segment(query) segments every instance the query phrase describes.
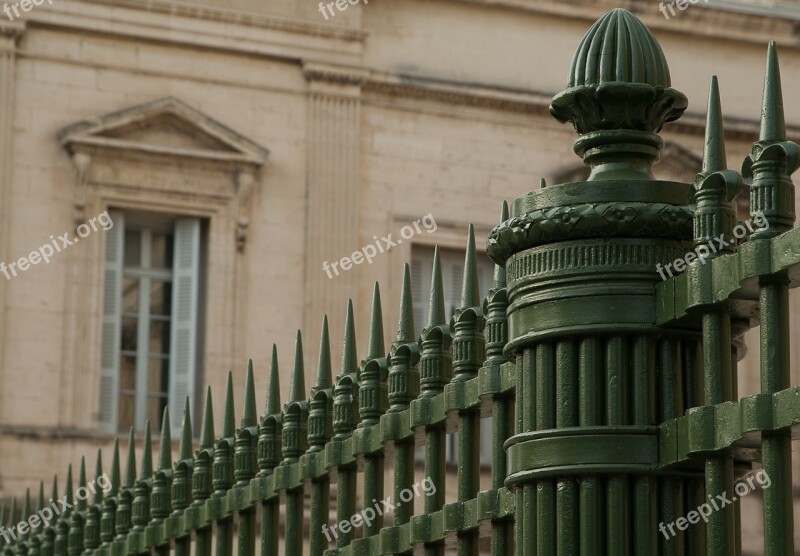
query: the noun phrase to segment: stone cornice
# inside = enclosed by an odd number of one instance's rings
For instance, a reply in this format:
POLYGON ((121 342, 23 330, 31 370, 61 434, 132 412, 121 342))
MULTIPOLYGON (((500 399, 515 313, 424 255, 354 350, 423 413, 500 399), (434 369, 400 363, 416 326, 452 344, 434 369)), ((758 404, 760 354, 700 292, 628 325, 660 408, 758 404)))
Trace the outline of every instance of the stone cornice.
POLYGON ((288 18, 217 8, 208 8, 159 0, 76 0, 71 2, 55 3, 47 9, 34 10, 25 16, 28 28, 47 28, 90 35, 97 35, 182 46, 220 52, 230 52, 287 61, 294 63, 308 58, 327 63, 351 65, 360 62, 367 31, 322 24, 297 18, 288 18))
POLYGON ((473 84, 448 81, 418 76, 372 72, 368 81, 364 84, 363 92, 388 97, 395 97, 437 102, 449 105, 457 105, 520 113, 549 115, 549 105, 552 95, 531 91, 522 91, 494 88, 473 84))
POLYGON ((703 3, 691 4, 689 8, 667 21, 658 10, 658 3, 651 0, 571 0, 567 2, 560 0, 456 0, 463 3, 482 6, 508 9, 585 21, 592 23, 612 8, 624 8, 635 14, 656 34, 661 31, 671 33, 700 36, 707 38, 716 38, 731 41, 764 44, 771 40, 778 41, 782 46, 800 48, 800 37, 796 32, 800 11, 795 19, 781 14, 752 13, 732 6, 721 7, 703 3))
MULTIPOLYGON (((554 93, 493 88, 461 82, 447 81, 419 76, 391 74, 372 72, 362 89, 363 93, 390 98, 401 98, 436 102, 448 105, 457 105, 502 111, 546 116, 550 120, 549 106, 554 93)), ((736 118, 725 118, 725 137, 732 141, 752 142, 757 139, 760 126, 759 121, 736 118)), ((686 113, 678 121, 666 124, 664 131, 702 137, 705 129, 705 114, 686 113)), ((800 126, 786 126, 790 140, 800 141, 800 126)))
POLYGON ((141 10, 161 14, 213 21, 274 30, 354 41, 362 41, 368 33, 363 30, 310 22, 298 19, 252 13, 244 11, 185 3, 179 1, 157 0, 81 0, 86 3, 107 5, 116 8, 127 8, 141 10))

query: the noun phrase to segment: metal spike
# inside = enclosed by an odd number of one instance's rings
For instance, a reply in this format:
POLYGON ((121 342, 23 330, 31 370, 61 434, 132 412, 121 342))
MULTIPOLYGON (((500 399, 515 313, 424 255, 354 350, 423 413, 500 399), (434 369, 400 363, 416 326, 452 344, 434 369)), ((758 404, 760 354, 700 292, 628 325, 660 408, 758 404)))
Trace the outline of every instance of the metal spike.
MULTIPOLYGON (((499 265, 495 265, 493 281, 493 288, 497 290, 505 288, 507 284, 506 279, 506 271, 505 267, 499 265)), ((500 222, 504 222, 508 220, 510 216, 508 202, 503 200, 501 211, 500 222)))
POLYGON ((476 250, 473 224, 469 224, 468 240, 465 257, 461 299, 461 308, 467 308, 480 306, 481 302, 476 256, 476 250))
MULTIPOLYGON (((78 479, 79 489, 87 484, 86 472, 85 457, 82 456, 78 479)), ((78 499, 76 503, 77 511, 85 511, 87 506, 86 498, 78 499)))
POLYGON ((272 415, 280 413, 280 397, 279 374, 277 348, 275 344, 273 344, 270 368, 270 377, 267 394, 266 415, 272 415))
MULTIPOLYGON (((98 449, 96 461, 95 474, 95 482, 98 478, 103 477, 104 473, 102 467, 102 450, 98 449)), ((93 504, 101 504, 103 500, 103 488, 97 488, 94 495, 93 500, 93 504)))
POLYGON ((712 76, 708 102, 707 119, 705 134, 705 141, 702 173, 707 176, 720 171, 727 169, 724 132, 718 82, 717 76, 712 76))
POLYGON ((13 497, 11 506, 9 514, 9 518, 7 526, 15 525, 17 523, 16 519, 17 509, 17 501, 16 497, 13 497))
POLYGON ((358 366, 356 345, 355 330, 352 299, 348 300, 347 314, 345 325, 345 332, 343 346, 341 374, 353 373, 357 371, 358 366))
POLYGON ((441 270, 440 255, 439 245, 435 246, 432 277, 430 293, 430 299, 428 327, 438 326, 446 323, 444 304, 444 299, 441 270))
POLYGON ((119 492, 121 476, 120 464, 119 439, 116 439, 115 442, 112 460, 110 481, 111 485, 109 496, 112 497, 116 496, 119 492))
POLYGON ((179 459, 182 460, 192 459, 192 451, 193 445, 192 432, 191 413, 189 396, 186 396, 185 405, 182 422, 181 433, 181 438, 179 450, 179 459))
POLYGON ((759 141, 775 141, 780 142, 786 140, 786 134, 781 77, 776 43, 773 41, 769 43, 764 87, 759 141))
POLYGON ((376 282, 374 286, 373 293, 372 308, 370 320, 370 331, 367 354, 365 359, 375 359, 385 356, 384 333, 382 319, 382 313, 379 284, 376 282))
POLYGON ((243 415, 240 426, 243 428, 257 426, 257 416, 255 392, 253 365, 253 359, 249 360, 245 387, 244 400, 243 415))
POLYGON ((131 488, 135 485, 136 477, 135 445, 135 436, 133 427, 131 427, 129 435, 128 449, 125 482, 122 488, 131 488))
POLYGON ((59 500, 58 493, 58 480, 57 475, 54 475, 54 477, 51 492, 51 501, 55 501, 59 500))
POLYGON ((318 390, 330 389, 332 385, 332 379, 330 347, 328 324, 328 317, 324 314, 321 336, 316 385, 314 386, 318 390))
POLYGON ((304 367, 303 360, 302 339, 301 332, 298 330, 296 334, 295 357, 294 366, 290 391, 290 402, 295 401, 301 401, 306 399, 305 383, 304 378, 304 367))
POLYGON ((152 450, 152 446, 151 427, 150 420, 146 418, 143 439, 143 452, 140 479, 145 480, 151 478, 153 473, 152 450))
MULTIPOLYGON (((36 508, 37 512, 45 507, 45 503, 44 482, 40 480, 40 486, 38 495, 36 508)), ((2 514, 0 514, 0 525, 3 521, 2 518, 2 514)))
POLYGON ((223 417, 222 434, 222 438, 232 438, 235 434, 235 417, 234 404, 233 387, 232 372, 229 371, 227 380, 226 395, 223 417))
POLYGON ((398 322, 397 342, 413 342, 415 339, 415 329, 413 317, 413 306, 410 271, 410 267, 408 263, 404 263, 404 268, 398 322))
POLYGON ((213 449, 215 438, 214 426, 213 405, 212 400, 211 387, 207 386, 207 391, 202 424, 201 431, 200 449, 213 449))
MULTIPOLYGON (((73 480, 72 473, 73 475, 72 467, 71 463, 68 467, 67 477, 65 485, 65 495, 67 496, 67 500, 68 504, 73 505, 74 499, 73 492, 74 494, 73 484, 73 480)), ((66 514, 69 510, 65 510, 66 514)))
POLYGON ((168 406, 165 406, 163 414, 158 464, 157 470, 171 469, 172 465, 171 448, 172 444, 170 428, 170 424, 168 406))
POLYGON ((31 513, 31 503, 30 488, 26 488, 26 494, 25 499, 23 504, 22 515, 23 519, 27 520, 31 513))

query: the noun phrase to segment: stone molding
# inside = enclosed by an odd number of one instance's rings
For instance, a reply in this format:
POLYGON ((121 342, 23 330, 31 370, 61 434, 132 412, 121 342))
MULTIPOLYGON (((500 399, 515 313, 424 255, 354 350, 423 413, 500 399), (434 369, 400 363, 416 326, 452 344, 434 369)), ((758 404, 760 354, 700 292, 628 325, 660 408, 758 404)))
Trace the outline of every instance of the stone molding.
POLYGON ((360 29, 347 28, 306 21, 302 19, 252 13, 244 11, 207 6, 194 5, 186 3, 164 0, 81 0, 86 3, 107 5, 116 8, 124 8, 196 19, 239 25, 264 29, 351 41, 361 41, 367 36, 366 32, 360 29))
POLYGON ((57 137, 60 144, 71 156, 75 172, 74 218, 77 225, 85 220, 85 207, 90 196, 89 188, 92 160, 100 157, 110 159, 136 159, 151 164, 191 162, 201 162, 232 174, 232 190, 221 194, 235 199, 237 249, 243 252, 248 230, 255 173, 265 162, 269 154, 268 150, 173 97, 166 97, 154 101, 72 124, 61 130, 57 137), (124 130, 136 131, 169 117, 171 126, 176 123, 203 138, 211 146, 181 147, 165 145, 139 139, 124 138, 124 130))

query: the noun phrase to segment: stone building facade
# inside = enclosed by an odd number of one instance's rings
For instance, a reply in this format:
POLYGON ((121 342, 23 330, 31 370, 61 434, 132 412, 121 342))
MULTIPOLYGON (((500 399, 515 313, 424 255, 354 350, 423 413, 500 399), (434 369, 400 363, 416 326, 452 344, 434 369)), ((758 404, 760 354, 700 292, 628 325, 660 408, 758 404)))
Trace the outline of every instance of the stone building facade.
MULTIPOLYGON (((273 342, 285 369, 290 367, 296 329, 303 329, 307 369, 313 368, 323 313, 329 316, 333 338, 342 337, 346 299, 354 299, 359 340, 365 342, 372 284, 379 280, 384 300, 398 300, 403 263, 416 261, 415 291, 426 295, 426 262, 435 243, 452 263, 444 274, 453 293, 470 222, 481 250, 503 203, 539 186, 540 177, 553 184, 583 176, 586 169, 570 149, 575 133, 549 116, 549 99, 564 87, 571 57, 587 26, 611 7, 627 7, 652 29, 667 54, 674 87, 690 97, 688 114, 662 132, 667 142, 657 176, 691 182, 701 163, 706 96, 712 73, 720 77, 730 166, 737 169, 756 138, 767 40, 779 42, 790 136, 800 140, 800 49, 796 32, 800 9, 780 2, 737 0, 692 3, 666 19, 655 2, 634 0, 379 0, 314 4, 292 0, 57 0, 20 6, 19 17, 0 17, 0 259, 9 264, 51 243, 61 250, 0 283, 0 497, 18 495, 81 456, 109 446, 130 426, 141 427, 146 417, 158 420, 161 406, 189 395, 197 408, 207 385, 221 397, 228 369, 241 385, 249 357, 264 380, 273 342), (115 225, 107 230, 90 226, 107 211, 115 225), (373 245, 381 251, 360 262, 352 254, 373 245), (65 233, 82 241, 67 245, 57 241, 65 233)), ((756 393, 757 336, 750 334, 751 351, 740 365, 740 394, 756 393)), ((391 335, 398 307, 384 305, 384 328, 391 335)), ((491 266, 485 256, 481 288, 487 290, 491 266)))

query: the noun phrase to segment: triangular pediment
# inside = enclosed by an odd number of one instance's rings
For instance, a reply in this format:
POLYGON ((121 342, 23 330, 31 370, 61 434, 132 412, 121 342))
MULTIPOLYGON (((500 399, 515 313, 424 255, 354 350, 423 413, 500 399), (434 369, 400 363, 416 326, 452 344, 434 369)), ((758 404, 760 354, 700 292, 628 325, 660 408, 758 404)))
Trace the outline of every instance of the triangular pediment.
POLYGON ((58 134, 59 142, 70 152, 83 149, 95 152, 106 150, 184 157, 258 165, 263 164, 269 154, 268 150, 199 111, 172 97, 165 97, 151 102, 81 121, 66 127, 58 134))

